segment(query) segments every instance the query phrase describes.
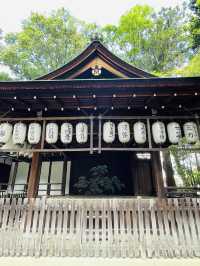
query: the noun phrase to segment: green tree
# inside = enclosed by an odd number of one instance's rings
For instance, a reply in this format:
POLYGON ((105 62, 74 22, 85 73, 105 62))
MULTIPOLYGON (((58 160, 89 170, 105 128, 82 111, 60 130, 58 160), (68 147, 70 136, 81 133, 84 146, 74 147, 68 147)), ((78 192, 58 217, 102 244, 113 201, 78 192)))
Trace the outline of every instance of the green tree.
POLYGON ((121 54, 121 48, 119 44, 119 38, 117 37, 117 33, 118 27, 114 25, 110 24, 108 24, 101 29, 100 33, 102 34, 102 38, 105 46, 107 46, 107 48, 115 54, 121 57, 124 57, 121 54))
POLYGON ((12 79, 8 73, 4 72, 0 72, 0 81, 7 81, 12 80, 12 79))
POLYGON ((200 153, 200 143, 198 142, 194 144, 188 144, 187 140, 184 138, 182 138, 179 143, 178 145, 172 145, 168 148, 170 152, 173 156, 175 163, 176 170, 179 176, 181 176, 182 180, 183 180, 184 186, 190 187, 200 185, 200 172, 198 164, 199 164, 198 157, 200 153), (194 162, 194 155, 195 157, 196 170, 192 167, 191 163, 192 159, 194 162), (186 163, 189 159, 190 163, 191 164, 186 163))
POLYGON ((150 29, 153 27, 153 21, 152 17, 153 13, 153 9, 146 5, 144 6, 136 5, 128 11, 128 12, 121 16, 118 27, 115 31, 115 39, 119 46, 120 56, 126 60, 130 63, 142 68, 147 69, 148 67, 144 61, 146 56, 146 50, 149 45, 148 42, 150 29))
POLYGON ((177 6, 173 8, 163 8, 157 13, 152 16, 154 21, 153 26, 150 31, 149 38, 149 46, 147 49, 148 56, 147 54, 148 63, 153 71, 155 73, 164 72, 168 72, 175 68, 179 67, 186 62, 189 57, 191 53, 189 48, 190 46, 188 24, 189 21, 186 6, 182 5, 184 6, 179 7, 177 6))
POLYGON ((78 182, 74 184, 74 188, 77 190, 78 194, 89 195, 112 195, 117 193, 118 192, 122 191, 122 190, 125 186, 121 182, 117 176, 110 176, 109 171, 107 165, 98 165, 98 166, 91 168, 87 176, 82 176, 78 178, 78 182))
POLYGON ((195 50, 200 48, 200 0, 191 0, 190 6, 193 12, 194 12, 192 17, 191 20, 190 27, 190 31, 192 38, 192 48, 195 50))
POLYGON ((30 17, 22 23, 22 31, 18 33, 10 33, 6 35, 4 39, 5 43, 4 47, 1 51, 0 56, 0 62, 5 65, 9 66, 12 71, 20 78, 25 79, 33 79, 51 71, 64 64, 77 53, 81 51, 88 41, 82 32, 83 30, 82 23, 70 15, 68 11, 62 8, 54 11, 51 15, 47 16, 36 13, 32 13, 30 17))
POLYGON ((176 70, 176 72, 178 75, 187 77, 188 76, 200 76, 200 51, 198 54, 194 55, 190 61, 187 66, 183 67, 182 69, 176 70))
POLYGON ((132 8, 120 18, 119 25, 115 26, 109 25, 103 28, 104 37, 106 35, 107 44, 116 54, 124 59, 128 62, 138 67, 157 74, 161 72, 168 72, 176 67, 179 67, 186 61, 190 54, 189 47, 189 34, 188 25, 189 17, 186 6, 184 5, 180 7, 170 8, 162 8, 159 12, 155 12, 150 6, 141 6, 137 5, 132 8))
POLYGON ((68 11, 62 8, 54 12, 48 16, 41 15, 37 13, 32 13, 30 17, 22 23, 22 31, 18 33, 10 33, 5 35, 3 43, 2 40, 2 35, 0 31, 0 63, 10 67, 17 78, 24 79, 32 79, 43 75, 59 67, 64 64, 82 50, 96 32, 100 33, 103 37, 104 43, 114 53, 129 63, 141 68, 159 75, 165 73, 167 76, 173 74, 174 69, 181 66, 186 61, 190 55, 189 44, 190 42, 188 32, 188 15, 185 6, 178 8, 163 8, 159 12, 155 12, 150 6, 144 5, 145 6, 136 5, 123 15, 121 17, 117 26, 113 25, 108 25, 102 28, 95 24, 88 24, 71 16, 68 11))

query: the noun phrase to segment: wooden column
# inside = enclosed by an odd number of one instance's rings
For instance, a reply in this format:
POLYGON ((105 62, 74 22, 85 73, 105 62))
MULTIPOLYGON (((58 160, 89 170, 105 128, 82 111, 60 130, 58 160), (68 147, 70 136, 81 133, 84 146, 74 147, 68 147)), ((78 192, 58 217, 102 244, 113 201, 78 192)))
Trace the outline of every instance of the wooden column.
POLYGON ((137 176, 138 176, 137 172, 138 168, 137 170, 137 164, 136 157, 135 153, 132 153, 130 157, 130 162, 131 172, 132 178, 133 190, 134 196, 137 196, 139 193, 138 183, 138 179, 137 176))
POLYGON ((162 152, 163 156, 163 167, 165 171, 166 177, 166 185, 169 186, 175 186, 176 184, 175 185, 174 174, 173 169, 170 156, 170 152, 167 150, 166 150, 162 152))
POLYGON ((33 198, 37 196, 37 192, 39 181, 39 177, 40 163, 41 165, 40 158, 40 153, 34 151, 32 159, 30 172, 28 184, 27 195, 28 198, 33 198))
POLYGON ((67 161, 67 166, 66 177, 65 192, 65 196, 67 193, 67 196, 70 192, 69 190, 70 188, 70 183, 71 169, 71 161, 67 161))
POLYGON ((153 151, 151 155, 152 156, 151 161, 152 159, 152 165, 153 173, 155 180, 157 195, 158 197, 163 198, 165 195, 164 185, 162 172, 162 168, 161 164, 160 155, 158 151, 153 151))

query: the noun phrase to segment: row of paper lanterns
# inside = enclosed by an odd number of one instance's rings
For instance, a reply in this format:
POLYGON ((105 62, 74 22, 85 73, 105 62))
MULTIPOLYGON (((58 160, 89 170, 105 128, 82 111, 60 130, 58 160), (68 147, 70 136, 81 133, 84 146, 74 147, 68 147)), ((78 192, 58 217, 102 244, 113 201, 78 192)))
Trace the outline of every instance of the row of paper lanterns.
MULTIPOLYGON (((169 143, 176 144, 179 142, 182 137, 182 132, 180 124, 176 122, 171 122, 167 124, 167 131, 164 123, 160 121, 157 121, 152 124, 152 133, 153 139, 156 144, 162 144, 166 143, 168 134, 169 143)), ((146 124, 143 122, 136 122, 133 126, 133 133, 134 139, 137 144, 145 144, 147 140, 147 133, 146 124)), ((183 131, 188 143, 196 143, 199 139, 198 130, 197 126, 195 122, 186 122, 183 126, 183 131)), ((130 124, 127 122, 120 122, 117 127, 119 141, 122 143, 128 143, 131 139, 131 133, 130 124)), ((106 143, 110 143, 114 142, 115 138, 115 132, 116 130, 114 122, 105 122, 103 126, 103 138, 106 143)))
MULTIPOLYGON (((8 123, 4 123, 0 124, 0 143, 4 144, 9 142, 11 138, 14 145, 23 145, 26 140, 27 135, 27 140, 29 144, 34 145, 40 143, 42 129, 40 124, 36 122, 30 123, 28 127, 25 123, 19 122, 14 125, 8 123)), ((48 144, 54 144, 58 141, 59 133, 59 127, 57 123, 51 122, 46 125, 46 130, 45 139, 48 144)), ((66 122, 61 125, 61 129, 60 133, 61 143, 68 144, 72 142, 73 134, 73 124, 66 122)), ((81 122, 76 124, 76 141, 79 143, 86 143, 88 140, 88 124, 81 122)))
MULTIPOLYGON (((28 127, 25 123, 19 122, 14 125, 6 122, 1 124, 0 125, 0 143, 4 144, 8 142, 12 138, 13 144, 22 145, 26 142, 26 135, 29 144, 33 145, 39 143, 41 138, 41 126, 38 122, 30 123, 28 127)), ((174 144, 178 143, 182 136, 182 132, 180 124, 176 122, 172 122, 168 123, 166 128, 164 123, 160 121, 157 121, 152 124, 152 133, 153 139, 156 144, 164 144, 167 140, 167 134, 170 143, 174 144)), ((112 143, 115 141, 116 133, 118 133, 118 138, 121 143, 128 143, 131 139, 131 128, 129 123, 125 121, 119 122, 116 129, 115 123, 111 121, 108 121, 103 124, 103 139, 105 143, 112 143)), ((147 140, 147 134, 146 123, 139 121, 133 124, 133 133, 134 139, 137 144, 145 144, 147 140)), ((183 126, 184 135, 189 143, 193 143, 197 142, 199 138, 198 134, 198 130, 197 126, 195 122, 186 122, 183 126)), ((58 124, 54 122, 51 122, 46 125, 45 141, 49 144, 54 144, 58 141, 59 135, 59 128, 58 124)), ((73 126, 70 122, 66 122, 61 125, 60 132, 60 139, 63 144, 71 144, 73 137, 73 126)), ((81 144, 82 143, 87 143, 88 139, 88 125, 84 122, 78 122, 75 127, 75 131, 76 141, 81 144)))

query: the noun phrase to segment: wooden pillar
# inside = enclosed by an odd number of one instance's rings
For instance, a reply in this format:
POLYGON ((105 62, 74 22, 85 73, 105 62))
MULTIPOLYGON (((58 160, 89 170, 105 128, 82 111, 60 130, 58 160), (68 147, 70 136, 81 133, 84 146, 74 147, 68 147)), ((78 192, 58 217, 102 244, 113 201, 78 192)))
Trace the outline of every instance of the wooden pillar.
POLYGON ((151 161, 152 159, 152 165, 153 173, 155 180, 157 195, 160 199, 161 198, 165 197, 164 183, 163 181, 162 168, 161 164, 160 155, 158 151, 153 151, 151 155, 152 155, 151 161))
POLYGON ((37 191, 39 182, 39 178, 40 162, 40 153, 34 151, 32 159, 30 172, 28 184, 27 195, 28 198, 33 198, 37 196, 37 191))
POLYGON ((69 190, 70 188, 70 183, 71 169, 71 161, 67 161, 67 166, 66 177, 65 192, 65 196, 67 193, 67 196, 70 192, 69 190))
POLYGON ((175 186, 174 173, 172 165, 170 156, 170 152, 167 150, 166 150, 162 152, 163 156, 163 167, 165 171, 166 177, 166 182, 167 186, 175 186))
POLYGON ((137 175, 138 177, 137 171, 138 171, 137 167, 136 154, 134 153, 132 153, 130 157, 130 164, 131 170, 132 180, 133 190, 134 196, 137 196, 139 193, 138 180, 137 175))

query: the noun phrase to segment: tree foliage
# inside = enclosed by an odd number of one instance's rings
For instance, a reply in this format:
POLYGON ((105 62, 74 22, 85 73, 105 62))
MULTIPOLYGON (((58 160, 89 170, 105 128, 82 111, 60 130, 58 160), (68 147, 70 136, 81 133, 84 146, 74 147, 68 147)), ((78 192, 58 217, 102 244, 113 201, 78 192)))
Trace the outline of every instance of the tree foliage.
POLYGON ((123 51, 125 54, 125 58, 130 62, 137 65, 143 67, 145 58, 144 53, 148 46, 149 32, 153 25, 152 15, 153 9, 148 6, 140 6, 138 5, 133 7, 130 11, 121 17, 117 31, 116 37, 119 38, 119 43, 120 47, 123 47, 123 51))
POLYGON ((32 79, 51 71, 66 63, 67 60, 83 49, 87 41, 82 32, 82 25, 80 21, 71 16, 67 10, 63 9, 59 9, 48 16, 43 15, 36 13, 32 13, 30 17, 22 23, 22 31, 18 33, 10 33, 5 36, 5 46, 0 55, 1 62, 10 67, 10 68, 19 78, 32 79))
POLYGON ((8 73, 4 72, 0 72, 0 81, 7 81, 12 80, 12 79, 8 73))
POLYGON ((178 70, 174 70, 175 73, 182 76, 200 76, 200 0, 190 0, 190 7, 193 12, 191 17, 190 18, 189 28, 190 34, 190 38, 191 46, 193 50, 193 54, 191 55, 190 59, 187 64, 187 65, 178 70))
POLYGON ((194 13, 191 19, 190 27, 190 31, 192 38, 192 46, 194 50, 199 49, 200 47, 200 0, 191 0, 190 6, 194 13))
POLYGON ((188 144, 187 140, 184 138, 182 138, 178 145, 170 145, 169 150, 173 156, 173 157, 175 161, 175 165, 178 175, 181 176, 182 180, 183 180, 184 186, 191 187, 195 186, 200 185, 200 172, 197 166, 195 170, 191 165, 188 168, 188 163, 187 165, 186 161, 191 161, 192 159, 192 155, 195 155, 196 165, 198 160, 196 156, 199 156, 200 150, 200 143, 198 142, 194 144, 188 144))
POLYGON ((149 63, 151 67, 154 72, 166 72, 181 66, 188 58, 190 54, 189 47, 190 43, 189 39, 188 24, 187 15, 184 7, 178 7, 173 8, 162 8, 159 13, 154 14, 154 26, 151 28, 148 51, 147 51, 149 58, 149 63))
POLYGON ((187 66, 183 67, 183 68, 176 71, 176 72, 178 75, 187 77, 192 76, 200 76, 200 51, 199 53, 193 56, 187 66))
POLYGON ((162 8, 159 12, 155 12, 150 6, 141 6, 137 5, 121 17, 118 26, 113 26, 105 27, 104 29, 109 37, 107 38, 109 47, 113 48, 113 42, 115 45, 115 52, 124 59, 130 63, 138 67, 148 71, 157 73, 162 72, 166 72, 176 67, 180 67, 187 59, 189 54, 188 21, 186 14, 186 10, 185 6, 172 8, 162 8))
MULTIPOLYGON (((169 8, 163 8, 158 12, 149 6, 145 5, 136 5, 120 17, 118 25, 108 25, 101 27, 95 24, 89 24, 75 18, 65 9, 58 9, 47 16, 36 13, 32 13, 30 17, 23 22, 21 32, 15 33, 9 33, 5 35, 2 42, 0 33, 0 63, 9 66, 10 70, 20 79, 32 79, 43 75, 65 64, 85 47, 89 42, 92 35, 96 32, 100 33, 103 37, 104 44, 115 54, 127 62, 145 70, 160 75, 177 75, 176 70, 181 68, 188 61, 191 56, 191 40, 197 45, 199 28, 199 0, 190 0, 195 3, 191 6, 196 13, 191 19, 189 24, 190 16, 185 5, 179 7, 169 8), (192 40, 190 37, 189 32, 192 32, 192 40)), ((193 67, 190 67, 190 75, 197 75, 198 71, 192 72, 193 67)), ((186 69, 178 75, 185 75, 186 69)))
POLYGON ((74 184, 74 188, 76 189, 78 194, 87 195, 112 195, 122 191, 122 190, 125 186, 121 182, 117 176, 110 176, 109 171, 107 165, 98 165, 98 166, 91 168, 87 176, 82 176, 78 178, 78 183, 74 184))

